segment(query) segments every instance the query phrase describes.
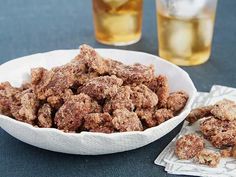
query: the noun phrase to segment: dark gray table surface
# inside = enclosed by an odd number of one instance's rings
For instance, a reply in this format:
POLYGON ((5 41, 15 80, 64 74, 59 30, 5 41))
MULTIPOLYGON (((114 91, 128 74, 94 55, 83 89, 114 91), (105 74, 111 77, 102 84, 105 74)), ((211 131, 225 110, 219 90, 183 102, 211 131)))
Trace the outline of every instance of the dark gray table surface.
MULTIPOLYGON (((59 49, 67 49, 78 48, 79 44, 86 43, 96 47, 107 47, 96 42, 93 35, 93 26, 91 12, 91 1, 89 0, 19 0, 0 0, 0 63, 19 57, 35 53, 59 49)), ((163 168, 152 164, 155 158, 180 130, 180 125, 164 137, 144 147, 132 151, 108 155, 96 156, 88 156, 70 155, 52 152, 40 149, 23 143, 9 135, 0 128, 0 177, 78 177, 99 177, 108 176, 112 177, 127 176, 143 177, 174 176, 166 173, 163 168)), ((236 1, 232 0, 219 1, 214 36, 212 55, 209 61, 203 65, 192 67, 183 67, 190 75, 199 91, 208 91, 214 83, 229 86, 236 87, 236 22, 236 1)), ((132 45, 118 48, 134 50, 157 54, 156 20, 155 13, 155 4, 154 0, 145 0, 144 7, 143 37, 139 43, 132 45)))

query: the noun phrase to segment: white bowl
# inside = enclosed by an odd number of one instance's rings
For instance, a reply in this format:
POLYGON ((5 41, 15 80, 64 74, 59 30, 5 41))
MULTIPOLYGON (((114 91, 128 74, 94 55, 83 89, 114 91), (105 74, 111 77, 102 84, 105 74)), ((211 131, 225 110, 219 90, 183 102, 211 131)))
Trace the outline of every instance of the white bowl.
MULTIPOLYGON (((196 94, 196 90, 192 81, 187 73, 180 68, 156 56, 145 53, 133 51, 110 49, 97 49, 97 52, 103 56, 112 58, 128 64, 139 63, 147 65, 154 64, 156 72, 155 74, 165 74, 168 78, 171 91, 184 90, 190 95, 189 99, 183 111, 177 116, 155 127, 149 128, 144 131, 127 132, 107 134, 101 133, 84 132, 78 133, 65 133, 54 128, 38 128, 34 127, 29 124, 18 121, 4 115, 0 115, 0 127, 17 139, 37 147, 53 151, 74 154, 93 155, 114 153, 119 152, 126 151, 141 147, 150 143, 162 137, 175 128, 178 124, 182 122, 188 114, 196 94)), ((0 66, 0 82, 8 81, 15 86, 20 86, 22 82, 28 79, 31 68, 41 66, 47 68, 49 68, 67 63, 79 53, 79 50, 58 50, 51 52, 36 54, 12 60, 0 66)))

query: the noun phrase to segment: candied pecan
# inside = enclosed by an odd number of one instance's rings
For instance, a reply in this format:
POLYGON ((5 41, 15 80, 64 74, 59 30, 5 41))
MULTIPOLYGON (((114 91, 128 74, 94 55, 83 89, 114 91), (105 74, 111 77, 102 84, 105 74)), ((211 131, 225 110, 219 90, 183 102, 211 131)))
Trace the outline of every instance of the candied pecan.
POLYGON ((74 73, 76 69, 75 66, 77 65, 73 64, 69 63, 69 64, 58 67, 52 68, 50 71, 44 72, 43 73, 40 81, 37 82, 37 84, 33 84, 33 87, 35 92, 37 96, 40 100, 43 100, 51 96, 54 96, 61 95, 65 89, 67 89, 71 86, 72 86, 75 81, 75 75, 72 73, 74 73))
POLYGON ((105 62, 106 67, 107 65, 108 70, 108 74, 112 75, 116 75, 114 74, 116 73, 120 70, 122 70, 125 66, 123 63, 112 59, 106 59, 104 60, 105 62))
POLYGON ((101 107, 97 104, 97 102, 92 100, 88 95, 82 93, 78 95, 71 96, 71 98, 66 101, 60 108, 56 113, 54 121, 58 128, 63 130, 66 131, 76 131, 82 124, 84 120, 84 116, 89 113, 95 112, 99 112, 101 111, 101 107))
POLYGON ((202 150, 202 151, 195 156, 195 159, 198 163, 207 165, 211 167, 215 167, 219 164, 220 160, 220 153, 205 149, 202 150))
POLYGON ((68 63, 68 64, 71 69, 71 78, 74 78, 74 81, 72 86, 70 86, 70 88, 72 87, 77 86, 77 87, 82 85, 90 79, 98 76, 98 73, 94 72, 90 72, 88 71, 88 67, 86 65, 83 61, 78 61, 76 60, 70 63, 68 63))
POLYGON ((206 118, 200 123, 200 129, 202 133, 206 136, 211 136, 215 135, 220 132, 226 132, 228 130, 236 130, 236 121, 226 121, 218 119, 212 116, 210 116, 206 118))
POLYGON ((131 88, 133 92, 131 96, 132 101, 133 99, 133 104, 138 108, 151 108, 157 105, 158 101, 158 98, 156 94, 146 86, 142 84, 131 88))
POLYGON ((74 95, 72 90, 70 89, 66 89, 63 94, 62 97, 63 100, 66 101, 68 100, 74 95))
POLYGON ((220 132, 215 135, 210 137, 210 141, 214 147, 215 147, 219 148, 224 147, 236 145, 236 128, 232 130, 228 130, 225 132, 220 132))
POLYGON ((77 72, 76 77, 75 85, 76 84, 79 86, 81 86, 88 82, 90 80, 94 78, 99 77, 99 74, 96 72, 90 72, 86 73, 82 73, 78 74, 77 72))
POLYGON ((214 135, 221 131, 226 131, 226 128, 223 127, 226 127, 222 124, 225 124, 227 128, 228 126, 228 122, 226 121, 223 122, 217 119, 212 116, 211 116, 204 118, 205 119, 201 122, 200 123, 200 127, 199 127, 201 132, 202 132, 205 137, 209 137, 214 135))
POLYGON ((130 111, 133 111, 134 107, 134 106, 130 97, 131 97, 132 91, 130 87, 128 86, 123 86, 119 88, 118 91, 115 96, 114 96, 108 100, 107 101, 104 106, 103 110, 104 112, 108 112, 110 113, 117 109, 121 109, 125 108, 130 111))
POLYGON ((52 108, 59 109, 63 104, 64 103, 62 98, 60 97, 62 96, 57 95, 59 96, 51 96, 47 98, 47 101, 52 108))
POLYGON ((33 90, 29 89, 15 95, 16 99, 11 105, 11 112, 14 117, 18 120, 24 122, 34 125, 34 122, 37 117, 37 112, 39 104, 39 100, 38 102, 36 95, 31 91, 33 90))
POLYGON ((121 132, 130 131, 142 131, 143 129, 141 122, 138 117, 136 113, 128 111, 127 109, 118 109, 113 112, 113 114, 114 118, 113 118, 112 122, 115 128, 116 129, 121 132))
POLYGON ((175 114, 181 111, 185 106, 188 100, 188 94, 183 91, 179 91, 171 93, 167 100, 167 108, 173 111, 174 111, 175 114))
POLYGON ((211 111, 212 114, 219 119, 224 120, 236 120, 236 106, 235 102, 225 99, 224 99, 220 101, 219 101, 214 105, 212 110, 211 111))
POLYGON ((9 82, 2 82, 4 83, 0 83, 0 113, 8 116, 12 116, 10 109, 10 105, 11 105, 13 101, 14 103, 15 95, 21 92, 20 89, 16 88, 12 86, 11 85, 9 82))
POLYGON ((157 121, 158 124, 160 124, 166 121, 167 120, 168 120, 173 117, 174 117, 173 113, 174 112, 165 108, 161 108, 161 109, 156 110, 154 116, 154 117, 157 121))
POLYGON ((40 82, 44 75, 47 75, 45 74, 49 71, 48 70, 42 67, 38 67, 36 68, 32 68, 31 71, 31 83, 34 85, 38 84, 40 82))
POLYGON ((145 83, 145 85, 151 89, 151 90, 157 94, 159 102, 158 103, 158 108, 162 108, 166 107, 167 100, 169 96, 169 88, 168 81, 167 77, 163 75, 160 75, 154 78, 149 82, 145 83))
POLYGON ((97 132, 110 133, 114 132, 114 128, 112 122, 112 117, 107 113, 92 113, 85 115, 84 120, 85 120, 84 125, 84 126, 88 131, 93 132, 97 132))
POLYGON ((229 121, 217 119, 212 116, 211 116, 207 118, 200 123, 200 130, 207 139, 211 142, 213 146, 218 147, 231 146, 236 144, 236 121, 229 121))
POLYGON ((178 157, 180 159, 190 159, 197 155, 200 151, 202 151, 204 147, 204 143, 203 139, 199 136, 195 134, 187 134, 189 135, 185 135, 176 141, 175 153, 178 157))
POLYGON ((38 113, 38 126, 41 127, 48 128, 52 127, 53 120, 52 119, 52 110, 49 104, 45 103, 47 104, 44 104, 39 108, 38 113))
POLYGON ((155 108, 149 108, 143 109, 137 108, 136 111, 135 111, 142 122, 146 127, 153 127, 160 124, 169 119, 173 117, 173 113, 172 111, 165 108, 160 108, 162 109, 155 110, 155 108))
POLYGON ((153 127, 157 125, 157 121, 153 116, 154 112, 154 108, 148 108, 144 109, 140 108, 137 108, 135 111, 135 112, 138 116, 141 121, 145 126, 149 128, 149 127, 153 127))
POLYGON ((65 89, 67 90, 63 90, 65 91, 59 95, 53 96, 51 96, 47 98, 47 102, 49 103, 52 108, 59 109, 63 104, 63 103, 69 99, 70 99, 70 98, 73 94, 72 90, 70 89, 65 89))
POLYGON ((144 82, 149 81, 154 77, 154 69, 153 65, 149 66, 141 65, 143 64, 125 65, 123 64, 118 62, 110 61, 109 65, 113 67, 109 70, 109 74, 111 75, 115 75, 123 80, 125 84, 131 84, 135 83, 136 84, 140 84, 144 82))
POLYGON ((122 84, 123 83, 122 80, 113 75, 111 76, 102 76, 94 78, 90 80, 80 89, 80 93, 84 93, 95 99, 100 100, 106 98, 110 98, 114 96, 118 91, 118 89, 122 84))
POLYGON ((75 57, 74 61, 82 61, 88 67, 89 71, 89 72, 94 71, 95 71, 100 74, 103 74, 108 72, 108 68, 105 60, 91 47, 85 44, 84 44, 80 46, 80 53, 79 55, 75 57))
POLYGON ((214 106, 209 105, 211 106, 205 106, 193 109, 189 114, 186 119, 188 122, 193 123, 200 119, 204 117, 207 117, 212 115, 211 112, 211 111, 213 107, 214 106))

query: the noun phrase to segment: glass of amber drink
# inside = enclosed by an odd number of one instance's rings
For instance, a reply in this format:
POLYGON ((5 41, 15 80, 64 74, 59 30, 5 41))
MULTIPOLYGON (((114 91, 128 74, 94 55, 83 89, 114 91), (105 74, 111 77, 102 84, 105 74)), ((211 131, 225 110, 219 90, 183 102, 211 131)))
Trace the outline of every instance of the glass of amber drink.
POLYGON ((205 62, 209 59, 211 51, 212 40, 214 28, 215 15, 217 3, 217 0, 156 0, 157 10, 157 18, 158 40, 159 56, 170 61, 171 62, 183 66, 188 66, 201 64, 205 62))
POLYGON ((94 28, 95 36, 97 41, 104 44, 113 45, 127 45, 135 43, 139 41, 141 37, 142 29, 142 8, 143 0, 93 0, 93 8, 94 28))

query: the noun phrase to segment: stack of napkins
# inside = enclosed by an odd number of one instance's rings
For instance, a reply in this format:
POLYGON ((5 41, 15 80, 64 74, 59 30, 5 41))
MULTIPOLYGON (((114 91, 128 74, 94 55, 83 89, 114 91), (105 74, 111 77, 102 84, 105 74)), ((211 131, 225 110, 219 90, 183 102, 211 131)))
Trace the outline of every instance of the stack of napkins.
MULTIPOLYGON (((199 133, 199 121, 195 122, 193 125, 189 126, 187 121, 185 121, 182 129, 180 132, 158 156, 154 163, 161 166, 165 167, 165 171, 171 174, 188 175, 200 176, 209 177, 236 177, 236 159, 232 158, 221 158, 220 164, 216 168, 212 168, 205 165, 198 164, 192 160, 179 160, 174 153, 175 143, 179 136, 191 133, 199 133)), ((214 85, 209 93, 199 92, 195 100, 192 108, 208 105, 214 104, 216 102, 225 98, 236 102, 236 89, 222 86, 214 85)), ((205 141, 205 145, 207 149, 218 151, 217 149, 212 146, 209 142, 205 141)))

